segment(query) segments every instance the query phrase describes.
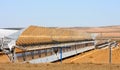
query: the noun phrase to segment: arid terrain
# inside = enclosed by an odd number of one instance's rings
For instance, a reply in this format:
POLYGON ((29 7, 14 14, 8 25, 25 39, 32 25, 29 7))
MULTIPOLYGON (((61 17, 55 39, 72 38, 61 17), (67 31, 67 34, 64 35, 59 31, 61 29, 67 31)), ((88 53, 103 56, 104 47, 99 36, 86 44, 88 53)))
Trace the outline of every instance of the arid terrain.
POLYGON ((76 63, 71 63, 67 64, 69 63, 65 64, 66 63, 62 64, 55 63, 45 64, 26 64, 28 63, 24 64, 14 64, 6 63, 4 64, 0 64, 0 70, 120 70, 120 64, 96 64, 86 63, 82 64, 76 63))

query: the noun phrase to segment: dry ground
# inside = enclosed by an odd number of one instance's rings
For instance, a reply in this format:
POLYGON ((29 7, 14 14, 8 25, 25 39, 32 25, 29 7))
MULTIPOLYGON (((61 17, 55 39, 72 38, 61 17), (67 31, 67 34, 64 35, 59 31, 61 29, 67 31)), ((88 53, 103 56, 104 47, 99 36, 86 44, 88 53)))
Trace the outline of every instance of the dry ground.
POLYGON ((10 62, 10 61, 7 55, 0 55, 0 63, 5 63, 10 62))
POLYGON ((120 65, 116 64, 117 65, 111 64, 93 64, 89 63, 85 64, 87 63, 83 64, 79 64, 75 63, 74 65, 74 63, 64 64, 66 63, 62 64, 55 63, 51 64, 26 64, 28 63, 24 64, 13 64, 8 63, 4 64, 0 64, 0 70, 120 70, 120 65))
MULTIPOLYGON (((108 65, 109 61, 109 49, 108 48, 105 48, 101 49, 95 50, 80 54, 74 57, 72 57, 68 59, 63 60, 63 63, 107 63, 108 65)), ((117 48, 112 48, 112 63, 115 64, 120 64, 120 47, 115 47, 117 48)))

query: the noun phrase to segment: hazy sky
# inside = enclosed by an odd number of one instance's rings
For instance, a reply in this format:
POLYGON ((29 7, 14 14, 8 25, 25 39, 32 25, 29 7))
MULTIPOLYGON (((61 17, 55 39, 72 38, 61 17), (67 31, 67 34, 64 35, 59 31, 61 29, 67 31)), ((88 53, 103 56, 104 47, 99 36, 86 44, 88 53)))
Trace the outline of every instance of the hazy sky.
POLYGON ((73 26, 97 26, 114 25, 120 25, 120 0, 0 0, 0 28, 3 27, 25 27, 31 25, 48 26, 58 26, 62 27, 62 26, 66 27, 73 26))

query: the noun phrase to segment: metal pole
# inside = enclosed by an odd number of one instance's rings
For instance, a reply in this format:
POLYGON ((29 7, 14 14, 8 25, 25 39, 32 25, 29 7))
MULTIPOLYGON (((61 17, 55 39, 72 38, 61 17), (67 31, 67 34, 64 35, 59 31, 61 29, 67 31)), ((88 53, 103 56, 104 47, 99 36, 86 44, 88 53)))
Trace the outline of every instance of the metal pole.
POLYGON ((41 50, 38 50, 39 57, 41 57, 41 50))
POLYGON ((23 61, 26 61, 26 57, 25 50, 22 54, 23 58, 23 61))
POLYGON ((112 51, 111 44, 109 44, 109 61, 110 65, 112 61, 112 51))
POLYGON ((12 50, 14 51, 12 53, 13 57, 12 55, 13 59, 13 63, 14 62, 16 61, 15 50, 15 46, 12 50))
POLYGON ((31 51, 32 59, 34 59, 34 51, 35 50, 31 51))
POLYGON ((62 64, 62 47, 60 47, 60 60, 62 64))

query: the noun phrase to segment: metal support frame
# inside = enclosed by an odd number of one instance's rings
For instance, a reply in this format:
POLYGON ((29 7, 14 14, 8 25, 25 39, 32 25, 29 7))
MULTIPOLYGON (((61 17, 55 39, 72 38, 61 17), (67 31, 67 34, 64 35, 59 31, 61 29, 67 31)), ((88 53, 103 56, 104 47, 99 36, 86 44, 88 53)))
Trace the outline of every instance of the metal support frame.
POLYGON ((77 45, 75 43, 75 49, 77 54, 77 45))
POLYGON ((58 53, 58 49, 60 49, 59 54, 60 54, 60 58, 59 58, 61 63, 62 63, 62 59, 63 57, 62 56, 63 52, 63 48, 65 48, 69 49, 71 47, 53 47, 55 53, 57 54, 58 53))
POLYGON ((60 47, 60 60, 62 64, 62 47, 60 47))
MULTIPOLYGON (((31 51, 31 56, 33 60, 34 58, 34 51, 35 50, 31 51)), ((32 46, 31 45, 31 47, 32 47, 32 46)))
POLYGON ((39 57, 41 57, 41 50, 38 50, 39 57))
POLYGON ((25 50, 22 54, 24 62, 25 60, 26 62, 26 57, 25 50))
POLYGON ((51 51, 51 56, 53 53, 53 49, 51 47, 50 51, 51 49, 50 53, 51 51))
POLYGON ((45 56, 47 56, 47 49, 45 49, 45 56))
POLYGON ((109 62, 111 65, 112 61, 112 46, 116 47, 116 42, 110 42, 109 45, 109 62))
POLYGON ((110 42, 109 47, 109 62, 111 65, 112 61, 112 48, 110 47, 112 47, 110 42))
POLYGON ((32 59, 34 59, 34 51, 31 51, 32 59))
POLYGON ((12 54, 12 62, 14 63, 16 60, 15 49, 15 47, 14 47, 11 52, 12 54))
POLYGON ((0 49, 3 50, 4 39, 2 37, 1 45, 0 49))

